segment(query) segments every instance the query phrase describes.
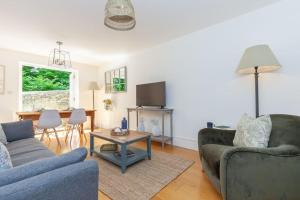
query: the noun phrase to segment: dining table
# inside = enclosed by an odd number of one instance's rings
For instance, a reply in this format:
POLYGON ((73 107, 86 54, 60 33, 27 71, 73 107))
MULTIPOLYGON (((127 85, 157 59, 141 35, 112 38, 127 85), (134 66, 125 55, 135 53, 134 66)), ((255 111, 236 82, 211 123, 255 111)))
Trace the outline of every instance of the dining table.
MULTIPOLYGON (((19 120, 30 120, 35 121, 39 120, 39 118, 41 114, 41 112, 34 111, 32 112, 16 112, 17 116, 18 116, 19 120)), ((90 117, 90 127, 92 132, 94 131, 95 127, 94 122, 95 124, 95 114, 96 110, 92 109, 93 110, 86 110, 86 116, 89 117, 90 117)), ((72 111, 73 110, 60 110, 62 111, 58 111, 61 118, 70 118, 72 111)))

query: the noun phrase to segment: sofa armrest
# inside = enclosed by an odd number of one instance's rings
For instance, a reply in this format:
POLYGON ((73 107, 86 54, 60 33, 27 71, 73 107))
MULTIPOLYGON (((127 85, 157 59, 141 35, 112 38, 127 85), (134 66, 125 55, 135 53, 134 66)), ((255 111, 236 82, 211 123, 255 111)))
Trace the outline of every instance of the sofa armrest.
POLYGON ((0 187, 0 199, 11 200, 65 200, 69 199, 76 200, 98 200, 98 181, 99 171, 98 167, 97 162, 93 160, 87 161, 71 165, 51 171, 8 185, 0 187))
POLYGON ((2 123, 1 125, 6 136, 8 142, 11 142, 23 139, 32 138, 34 137, 33 123, 32 120, 24 120, 20 121, 7 123, 2 123))
POLYGON ((55 156, 48 158, 46 158, 27 163, 1 172, 0 179, 0 187, 6 185, 26 179, 32 177, 60 168, 77 163, 84 161, 87 155, 87 149, 85 148, 79 148, 65 154, 59 156, 55 156))
POLYGON ((228 150, 222 155, 220 166, 220 174, 221 190, 224 200, 238 200, 242 199, 253 200, 278 199, 299 199, 300 193, 299 187, 300 179, 300 175, 299 171, 300 165, 300 151, 298 147, 291 145, 284 145, 274 148, 268 148, 264 149, 260 148, 249 148, 239 147, 228 150))
POLYGON ((233 141, 235 133, 235 130, 224 130, 218 129, 207 128, 200 130, 198 134, 198 142, 199 152, 201 152, 201 146, 207 144, 218 144, 230 146, 233 146, 233 141))

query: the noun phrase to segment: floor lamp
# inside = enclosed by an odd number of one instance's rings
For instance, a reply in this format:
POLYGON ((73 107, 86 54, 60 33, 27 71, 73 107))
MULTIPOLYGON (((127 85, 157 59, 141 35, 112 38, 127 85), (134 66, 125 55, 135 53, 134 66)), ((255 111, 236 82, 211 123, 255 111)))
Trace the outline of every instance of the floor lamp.
POLYGON ((255 109, 256 117, 259 117, 259 91, 258 82, 259 74, 274 71, 280 68, 281 66, 272 51, 268 45, 258 45, 256 46, 250 47, 246 49, 238 67, 237 72, 241 74, 254 74, 255 80, 255 109))
POLYGON ((92 81, 94 82, 90 82, 89 86, 89 90, 92 90, 93 94, 92 92, 93 96, 93 110, 95 110, 95 90, 99 90, 100 88, 97 83, 98 82, 92 81))

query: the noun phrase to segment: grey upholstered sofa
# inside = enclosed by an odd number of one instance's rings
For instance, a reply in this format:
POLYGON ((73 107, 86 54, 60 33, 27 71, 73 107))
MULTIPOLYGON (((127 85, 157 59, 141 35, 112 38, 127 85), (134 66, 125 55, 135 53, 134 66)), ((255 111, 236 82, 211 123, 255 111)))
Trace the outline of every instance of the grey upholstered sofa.
POLYGON ((3 200, 94 200, 98 199, 98 167, 96 161, 91 160, 85 161, 87 151, 84 147, 74 150, 69 153, 60 156, 56 156, 34 137, 32 126, 32 121, 21 121, 19 122, 1 124, 9 143, 6 146, 10 154, 12 162, 14 167, 10 169, 0 171, 0 199, 3 200))
POLYGON ((204 171, 218 191, 222 194, 224 200, 300 200, 300 117, 288 115, 271 115, 272 125, 272 130, 269 142, 269 148, 262 149, 256 148, 233 147, 233 139, 236 131, 209 129, 200 130, 198 137, 200 157, 204 171))

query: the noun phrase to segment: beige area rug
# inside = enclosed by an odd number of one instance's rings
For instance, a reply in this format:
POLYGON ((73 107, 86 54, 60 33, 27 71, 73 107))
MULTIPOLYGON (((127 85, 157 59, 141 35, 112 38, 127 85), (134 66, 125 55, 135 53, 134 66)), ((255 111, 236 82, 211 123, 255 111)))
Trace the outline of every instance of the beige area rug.
POLYGON ((194 161, 181 158, 170 154, 159 152, 154 152, 151 160, 144 160, 129 167, 125 173, 126 174, 121 174, 120 168, 111 163, 106 161, 99 158, 93 157, 98 160, 100 170, 99 189, 101 191, 114 200, 148 200, 156 194, 168 184, 177 177, 181 174, 192 165, 194 161))

